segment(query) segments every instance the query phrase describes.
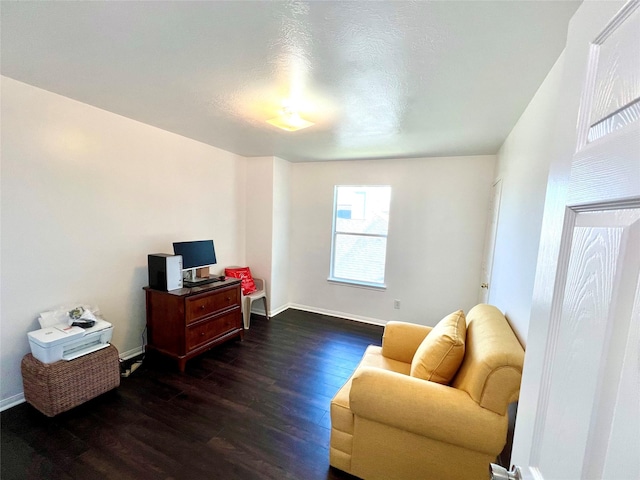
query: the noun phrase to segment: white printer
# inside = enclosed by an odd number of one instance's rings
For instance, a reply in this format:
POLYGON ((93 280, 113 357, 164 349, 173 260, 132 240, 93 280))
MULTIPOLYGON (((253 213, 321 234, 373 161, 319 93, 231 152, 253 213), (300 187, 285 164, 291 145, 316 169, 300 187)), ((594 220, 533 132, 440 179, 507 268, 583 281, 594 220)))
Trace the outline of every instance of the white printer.
POLYGON ((110 323, 97 318, 93 326, 85 329, 78 326, 70 326, 64 323, 60 323, 27 333, 33 357, 46 364, 62 360, 71 360, 109 346, 113 331, 113 327, 110 323))

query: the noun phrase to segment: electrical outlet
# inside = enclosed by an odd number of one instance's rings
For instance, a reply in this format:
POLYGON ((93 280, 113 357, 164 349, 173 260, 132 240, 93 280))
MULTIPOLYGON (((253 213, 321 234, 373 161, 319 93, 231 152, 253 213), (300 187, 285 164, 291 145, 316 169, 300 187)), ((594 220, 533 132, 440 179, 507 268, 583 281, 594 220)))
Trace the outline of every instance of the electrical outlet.
POLYGON ((399 299, 395 299, 394 302, 394 309, 400 309, 400 301, 399 299))

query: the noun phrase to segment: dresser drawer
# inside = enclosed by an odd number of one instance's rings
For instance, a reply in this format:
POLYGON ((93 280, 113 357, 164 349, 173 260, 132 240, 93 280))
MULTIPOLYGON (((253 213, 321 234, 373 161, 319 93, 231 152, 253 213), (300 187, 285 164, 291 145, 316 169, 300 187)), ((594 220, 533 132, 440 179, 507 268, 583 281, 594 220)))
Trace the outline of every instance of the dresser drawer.
POLYGON ((186 323, 188 324, 202 318, 235 305, 239 304, 238 293, 238 288, 233 288, 217 292, 212 292, 190 297, 186 301, 186 323))
POLYGON ((239 327, 239 314, 237 309, 222 316, 187 327, 186 334, 186 342, 187 352, 212 340, 221 335, 239 327))
POLYGON ((157 352, 175 359, 181 372, 185 371, 187 361, 201 354, 208 349, 234 338, 244 339, 241 310, 241 279, 227 278, 221 281, 198 287, 177 289, 170 291, 157 290, 149 287, 145 287, 148 335, 147 350, 157 352))

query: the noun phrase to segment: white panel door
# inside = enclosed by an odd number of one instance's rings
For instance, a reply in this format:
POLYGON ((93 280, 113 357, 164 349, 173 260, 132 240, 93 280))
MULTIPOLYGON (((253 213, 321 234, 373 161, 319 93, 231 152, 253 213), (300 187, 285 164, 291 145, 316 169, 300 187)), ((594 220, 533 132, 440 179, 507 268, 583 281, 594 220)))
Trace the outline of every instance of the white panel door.
POLYGON ((640 364, 639 360, 640 320, 640 10, 637 0, 625 4, 618 2, 584 2, 572 20, 568 33, 563 84, 558 106, 557 157, 553 159, 544 217, 527 349, 512 458, 525 479, 564 480, 591 479, 640 480, 640 364))

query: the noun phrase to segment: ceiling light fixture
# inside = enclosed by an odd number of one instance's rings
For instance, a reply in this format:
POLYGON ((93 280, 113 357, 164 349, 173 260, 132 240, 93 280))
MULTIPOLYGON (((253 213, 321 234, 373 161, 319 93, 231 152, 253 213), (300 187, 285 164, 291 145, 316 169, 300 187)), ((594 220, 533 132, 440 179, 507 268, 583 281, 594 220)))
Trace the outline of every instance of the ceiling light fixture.
POLYGON ((314 123, 301 118, 298 113, 285 106, 281 112, 280 116, 267 120, 268 123, 286 131, 296 131, 314 125, 314 123))

